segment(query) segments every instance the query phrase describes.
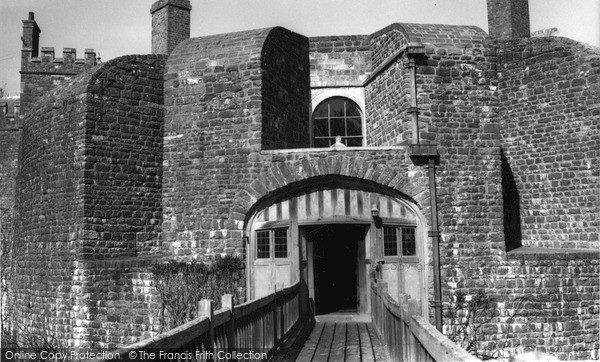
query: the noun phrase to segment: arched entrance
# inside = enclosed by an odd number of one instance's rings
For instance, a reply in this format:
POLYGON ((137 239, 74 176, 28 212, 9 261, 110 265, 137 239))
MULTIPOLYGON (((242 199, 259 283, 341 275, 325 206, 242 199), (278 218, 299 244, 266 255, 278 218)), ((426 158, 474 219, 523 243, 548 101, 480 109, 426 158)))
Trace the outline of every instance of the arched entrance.
POLYGON ((248 272, 247 287, 249 299, 259 298, 283 287, 300 281, 303 287, 307 313, 322 314, 336 312, 370 313, 370 301, 368 297, 369 275, 377 270, 377 276, 387 282, 390 295, 397 297, 401 291, 427 301, 426 277, 425 229, 417 206, 401 197, 377 192, 373 187, 362 189, 355 184, 348 185, 311 186, 292 195, 286 192, 286 197, 256 208, 245 227, 248 238, 247 268, 248 272))

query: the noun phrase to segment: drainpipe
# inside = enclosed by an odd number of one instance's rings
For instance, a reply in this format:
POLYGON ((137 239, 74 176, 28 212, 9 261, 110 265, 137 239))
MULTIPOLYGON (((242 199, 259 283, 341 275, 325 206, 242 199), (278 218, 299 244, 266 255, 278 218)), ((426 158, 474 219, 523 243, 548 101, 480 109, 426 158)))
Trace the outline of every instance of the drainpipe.
POLYGON ((411 105, 408 111, 411 116, 412 124, 412 128, 413 144, 420 144, 418 117, 417 93, 416 74, 416 63, 414 57, 408 57, 408 66, 410 77, 410 83, 411 105))
POLYGON ((418 117, 417 90, 416 66, 417 58, 425 58, 424 46, 420 44, 409 44, 407 51, 411 88, 411 105, 409 109, 413 126, 412 130, 413 134, 413 142, 410 146, 410 156, 414 165, 427 165, 429 182, 431 221, 431 228, 427 235, 431 238, 433 253, 433 268, 434 300, 429 303, 434 310, 435 326, 442 333, 442 304, 440 268, 440 257, 439 248, 440 232, 438 228, 437 193, 435 174, 435 165, 439 160, 439 156, 436 145, 427 144, 425 145, 420 144, 418 117))
POLYGON ((440 265, 439 240, 440 234, 438 227, 437 198, 435 175, 435 158, 428 158, 428 165, 429 185, 430 195, 431 223, 431 228, 428 234, 432 241, 433 253, 433 271, 434 293, 434 299, 431 304, 434 309, 435 323, 437 329, 442 333, 442 313, 441 290, 440 265))

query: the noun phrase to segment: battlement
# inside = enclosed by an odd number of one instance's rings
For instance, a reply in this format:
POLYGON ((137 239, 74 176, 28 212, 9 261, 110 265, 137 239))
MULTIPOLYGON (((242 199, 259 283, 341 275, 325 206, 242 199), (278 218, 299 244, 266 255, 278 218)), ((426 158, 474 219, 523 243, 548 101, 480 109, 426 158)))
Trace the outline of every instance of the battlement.
POLYGON ((63 48, 61 57, 57 57, 54 47, 40 47, 39 39, 41 31, 35 20, 34 12, 30 12, 28 18, 23 21, 23 29, 21 57, 21 108, 22 114, 26 114, 33 102, 45 93, 64 81, 100 63, 100 59, 96 55, 95 49, 85 49, 83 58, 78 59, 76 49, 72 48, 63 48))
POLYGON ((54 47, 41 47, 41 56, 33 56, 34 51, 30 48, 22 49, 23 58, 32 63, 41 63, 43 62, 57 64, 84 64, 92 67, 98 63, 94 49, 85 49, 84 56, 83 58, 77 58, 75 48, 63 48, 62 53, 62 58, 55 58, 55 51, 54 47))
POLYGON ((13 128, 18 128, 19 126, 18 122, 20 113, 20 99, 16 98, 4 98, 0 100, 0 129, 13 128))

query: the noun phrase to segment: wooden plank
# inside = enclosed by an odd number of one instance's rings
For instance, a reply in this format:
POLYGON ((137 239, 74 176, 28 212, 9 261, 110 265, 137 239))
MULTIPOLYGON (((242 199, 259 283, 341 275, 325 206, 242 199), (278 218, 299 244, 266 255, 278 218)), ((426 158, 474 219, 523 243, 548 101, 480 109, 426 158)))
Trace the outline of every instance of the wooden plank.
MULTIPOLYGON (((333 217, 334 215, 334 207, 335 209, 334 201, 332 196, 335 192, 335 190, 325 190, 319 193, 322 195, 322 205, 320 202, 320 216, 323 217, 333 217)), ((321 201, 321 198, 318 200, 321 201)))
POLYGON ((359 332, 357 323, 348 323, 346 327, 346 342, 345 353, 347 362, 361 362, 360 343, 359 332))
POLYGON ((358 327, 360 342, 360 352, 362 361, 375 361, 375 357, 373 351, 371 340, 367 327, 367 323, 358 323, 358 327))
POLYGON ((414 315, 410 324, 410 329, 413 334, 427 351, 433 360, 439 361, 446 360, 458 360, 468 362, 475 362, 480 360, 466 351, 456 344, 454 343, 440 332, 423 317, 414 315))
POLYGON ((376 361, 388 361, 389 359, 386 353, 385 346, 379 338, 376 332, 372 323, 367 324, 367 328, 370 338, 371 336, 371 341, 374 355, 376 361))
POLYGON ((335 329, 335 323, 325 323, 323 332, 315 353, 314 358, 315 361, 327 361, 329 357, 331 347, 333 340, 335 329))
POLYGON ((307 218, 306 197, 305 195, 301 195, 297 197, 296 198, 296 211, 297 209, 296 218, 297 220, 301 220, 307 218))
POLYGON ((335 362, 338 361, 344 362, 345 358, 346 336, 346 329, 347 325, 344 323, 336 323, 335 326, 335 331, 333 340, 330 351, 329 357, 329 361, 335 362))
POLYGON ((296 361, 301 362, 308 362, 312 361, 314 354, 316 350, 324 328, 324 322, 317 322, 314 327, 311 333, 305 343, 296 361))

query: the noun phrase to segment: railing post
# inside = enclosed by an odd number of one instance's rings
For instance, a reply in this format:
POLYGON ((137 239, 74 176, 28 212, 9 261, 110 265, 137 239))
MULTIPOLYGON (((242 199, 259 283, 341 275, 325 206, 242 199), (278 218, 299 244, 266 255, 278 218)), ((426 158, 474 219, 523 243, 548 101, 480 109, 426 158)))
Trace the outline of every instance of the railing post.
MULTIPOLYGON (((198 304, 199 315, 208 317, 209 321, 209 332, 208 345, 205 347, 209 352, 214 353, 214 330, 213 321, 214 313, 213 309, 212 300, 201 299, 198 304)), ((212 361, 215 359, 212 357, 207 360, 212 361)))
POLYGON ((285 325, 287 321, 287 319, 285 315, 285 309, 287 301, 283 294, 283 285, 282 288, 280 298, 280 302, 281 304, 279 308, 280 324, 279 322, 280 328, 280 343, 282 344, 284 339, 285 331, 285 325))
POLYGON ((276 283, 274 292, 273 311, 272 313, 273 317, 273 347, 277 349, 278 343, 278 315, 277 311, 278 309, 279 295, 278 286, 276 283))
POLYGON ((222 308, 226 308, 230 309, 231 313, 230 321, 229 321, 226 333, 227 345, 228 349, 232 350, 236 348, 234 345, 235 341, 235 319, 233 299, 233 294, 224 294, 221 298, 221 304, 222 308))

